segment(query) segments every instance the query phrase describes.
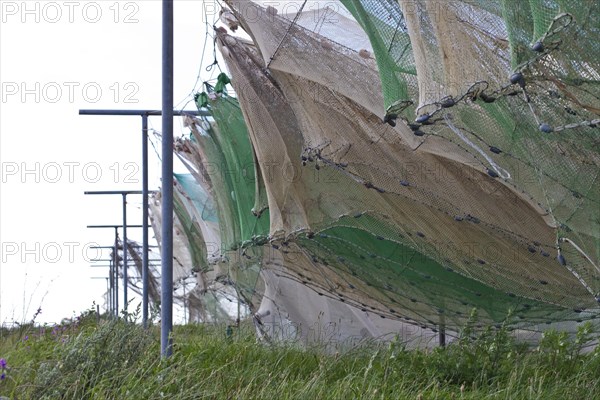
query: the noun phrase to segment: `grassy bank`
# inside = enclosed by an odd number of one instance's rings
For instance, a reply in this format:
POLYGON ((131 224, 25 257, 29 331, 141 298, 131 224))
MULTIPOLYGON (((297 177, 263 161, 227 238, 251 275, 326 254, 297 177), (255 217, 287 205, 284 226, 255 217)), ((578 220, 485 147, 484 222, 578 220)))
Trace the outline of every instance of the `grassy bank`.
POLYGON ((575 339, 556 332, 547 332, 538 348, 528 349, 514 343, 505 328, 474 333, 467 325, 459 342, 445 348, 432 351, 408 351, 399 343, 356 349, 344 354, 324 354, 315 350, 304 350, 258 344, 250 328, 234 332, 233 337, 227 337, 225 326, 192 325, 176 327, 174 357, 161 361, 157 326, 145 331, 136 324, 98 319, 91 313, 68 324, 42 328, 29 325, 1 331, 0 357, 6 361, 0 382, 0 395, 13 399, 241 399, 475 399, 491 398, 496 399, 600 399, 600 349, 580 355, 580 350, 588 341, 597 337, 588 326, 581 329, 575 339))

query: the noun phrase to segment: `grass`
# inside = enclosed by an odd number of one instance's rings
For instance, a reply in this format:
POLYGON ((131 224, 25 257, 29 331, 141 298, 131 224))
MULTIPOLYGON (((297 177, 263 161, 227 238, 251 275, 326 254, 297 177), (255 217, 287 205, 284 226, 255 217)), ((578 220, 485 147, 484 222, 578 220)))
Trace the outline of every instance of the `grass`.
POLYGON ((174 330, 174 356, 165 360, 160 358, 159 330, 155 325, 146 331, 137 324, 100 318, 88 311, 74 321, 55 327, 39 327, 29 324, 1 332, 0 355, 6 362, 0 386, 0 396, 14 399, 314 399, 600 399, 600 352, 598 348, 585 354, 581 351, 584 345, 597 338, 590 325, 583 325, 575 337, 554 331, 546 332, 538 347, 529 348, 514 342, 506 327, 475 332, 471 323, 464 328, 460 339, 448 347, 431 350, 407 350, 398 342, 361 347, 341 354, 327 354, 314 349, 303 350, 289 346, 271 346, 258 343, 250 326, 243 326, 227 338, 225 326, 205 325, 176 326, 174 330))

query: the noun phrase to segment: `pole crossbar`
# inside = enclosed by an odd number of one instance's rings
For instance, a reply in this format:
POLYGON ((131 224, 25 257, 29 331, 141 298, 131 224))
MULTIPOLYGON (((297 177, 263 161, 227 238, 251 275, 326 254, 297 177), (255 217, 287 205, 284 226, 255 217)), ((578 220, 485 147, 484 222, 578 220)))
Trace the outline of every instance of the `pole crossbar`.
MULTIPOLYGON (((144 110, 140 109, 136 110, 116 109, 79 109, 79 115, 92 115, 125 116, 162 116, 163 112, 160 110, 144 110)), ((194 116, 211 116, 210 112, 202 110, 201 111, 195 110, 175 110, 171 111, 173 116, 183 116, 187 115, 194 116)))
MULTIPOLYGON (((123 227, 122 223, 121 225, 112 225, 108 224, 110 225, 87 225, 87 228, 121 228, 123 227)), ((129 228, 141 228, 144 226, 142 225, 125 225, 129 228)))
MULTIPOLYGON (((85 191, 84 194, 87 195, 109 195, 120 194, 125 195, 132 194, 134 195, 139 194, 143 194, 143 191, 135 190, 126 190, 118 191, 120 190, 116 190, 112 191, 85 191)), ((149 190, 148 193, 156 193, 159 191, 155 190, 149 190)))

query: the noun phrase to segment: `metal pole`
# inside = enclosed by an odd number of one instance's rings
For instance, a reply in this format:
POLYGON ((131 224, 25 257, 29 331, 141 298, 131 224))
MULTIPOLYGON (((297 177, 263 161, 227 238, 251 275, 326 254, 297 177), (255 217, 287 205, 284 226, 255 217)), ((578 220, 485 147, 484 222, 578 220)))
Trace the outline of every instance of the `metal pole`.
POLYGON ((115 235, 114 252, 113 256, 114 260, 114 267, 115 297, 115 317, 118 318, 119 310, 118 287, 118 229, 115 225, 115 235))
POLYGON ((111 261, 110 277, 111 285, 111 316, 114 316, 116 308, 115 303, 115 293, 114 276, 115 266, 114 261, 115 260, 111 261))
POLYGON ((110 315, 110 310, 111 292, 109 278, 108 276, 106 279, 107 292, 106 311, 107 315, 110 315))
POLYGON ((145 113, 142 117, 142 199, 143 203, 142 207, 143 211, 143 238, 142 261, 142 301, 143 305, 142 310, 142 319, 143 327, 147 329, 148 323, 148 272, 148 207, 149 209, 148 200, 148 139, 147 135, 148 131, 148 117, 145 113))
POLYGON ((127 248, 127 224, 126 203, 127 205, 126 196, 128 196, 124 193, 122 194, 123 222, 123 285, 124 299, 123 306, 126 317, 126 315, 128 304, 128 278, 127 248))
POLYGON ((113 277, 113 264, 112 260, 111 260, 109 268, 109 306, 107 312, 109 316, 113 314, 114 299, 114 295, 113 290, 114 292, 113 277))
POLYGON ((445 320, 444 315, 440 315, 439 334, 439 343, 440 347, 445 347, 446 343, 445 326, 445 320))
POLYGON ((171 336, 172 326, 173 271, 172 267, 173 257, 173 126, 173 0, 163 0, 162 5, 163 18, 162 25, 162 203, 161 207, 162 219, 162 242, 161 291, 161 355, 166 358, 172 355, 172 340, 171 336))

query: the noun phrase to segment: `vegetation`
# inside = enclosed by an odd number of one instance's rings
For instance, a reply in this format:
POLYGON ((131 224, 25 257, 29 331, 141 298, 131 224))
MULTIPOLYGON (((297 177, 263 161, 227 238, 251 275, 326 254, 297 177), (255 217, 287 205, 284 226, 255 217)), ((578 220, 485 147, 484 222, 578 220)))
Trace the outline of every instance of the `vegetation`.
POLYGON ((303 350, 289 346, 274 346, 258 343, 250 326, 237 327, 231 335, 224 326, 206 325, 176 326, 174 332, 174 356, 161 360, 158 327, 152 326, 146 331, 136 323, 103 319, 90 311, 67 323, 52 327, 42 327, 29 324, 0 332, 0 395, 12 399, 254 399, 526 399, 600 399, 600 348, 581 350, 597 337, 590 324, 582 325, 574 338, 556 331, 546 332, 538 347, 532 348, 516 343, 509 333, 508 325, 474 332, 476 313, 457 341, 446 347, 433 350, 408 350, 399 342, 360 347, 343 353, 328 354, 316 349, 303 350))

